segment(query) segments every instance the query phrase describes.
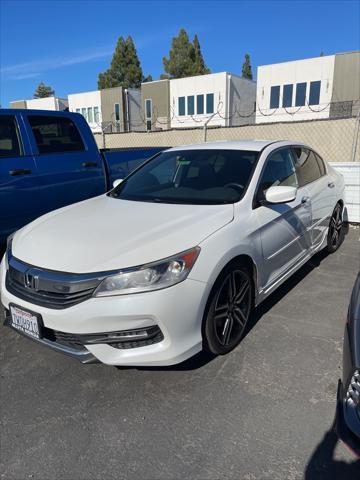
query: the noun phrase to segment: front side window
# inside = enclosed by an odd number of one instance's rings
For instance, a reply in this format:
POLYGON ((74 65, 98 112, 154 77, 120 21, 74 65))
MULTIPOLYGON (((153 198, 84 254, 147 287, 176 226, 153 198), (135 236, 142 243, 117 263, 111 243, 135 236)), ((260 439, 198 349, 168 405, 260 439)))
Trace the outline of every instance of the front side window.
POLYGON ((187 106, 188 112, 187 110, 188 115, 194 115, 194 96, 188 96, 187 99, 187 106))
POLYGON ((309 104, 310 105, 319 105, 320 101, 320 97, 321 81, 312 81, 314 82, 310 82, 309 104))
POLYGON ((293 151, 295 155, 295 166, 300 185, 303 186, 316 180, 321 176, 320 168, 315 155, 314 152, 306 148, 300 147, 294 147, 293 151))
POLYGON ((270 96, 270 109, 274 109, 279 107, 280 95, 280 86, 273 86, 271 87, 270 96))
POLYGON ((28 119, 40 154, 53 153, 59 153, 77 151, 82 151, 85 149, 79 132, 73 121, 65 117, 45 116, 29 115, 28 119))
POLYGON ((20 141, 16 121, 14 116, 9 116, 0 116, 0 157, 16 157, 22 154, 20 141))
POLYGON ((228 150, 199 150, 183 150, 163 152, 145 164, 131 175, 110 194, 117 198, 136 201, 160 203, 198 204, 215 204, 234 203, 240 200, 244 194, 253 172, 259 153, 252 151, 228 150))
POLYGON ((214 113, 214 94, 207 94, 206 97, 206 113, 209 114, 214 113))
POLYGON ((178 100, 178 112, 179 116, 184 116, 185 114, 185 97, 179 97, 178 100))
POLYGON ((292 84, 287 84, 289 85, 284 85, 283 90, 283 95, 282 106, 285 108, 290 107, 292 106, 293 86, 292 84))
POLYGON ((296 86, 296 95, 295 106, 305 106, 306 94, 306 83, 298 83, 296 86))
POLYGON ((324 162, 320 156, 316 154, 315 154, 319 167, 320 172, 321 176, 324 176, 327 172, 326 173, 326 168, 324 162))
POLYGON ((204 114, 204 95, 197 95, 197 114, 204 114))
POLYGON ((290 148, 285 148, 271 153, 266 162, 265 167, 261 176, 260 185, 260 194, 264 194, 267 189, 273 186, 290 186, 297 187, 298 183, 293 156, 290 148))

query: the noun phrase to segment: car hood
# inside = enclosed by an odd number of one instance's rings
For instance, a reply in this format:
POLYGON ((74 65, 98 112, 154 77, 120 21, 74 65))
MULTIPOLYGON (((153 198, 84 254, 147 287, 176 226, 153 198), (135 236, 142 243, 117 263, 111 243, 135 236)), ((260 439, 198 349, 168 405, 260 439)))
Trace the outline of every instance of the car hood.
POLYGON ((116 199, 103 195, 46 214, 18 231, 13 239, 12 250, 13 255, 24 262, 43 268, 73 273, 86 273, 112 270, 135 266, 165 258, 198 245, 205 238, 233 220, 233 205, 188 205, 139 202, 116 199))

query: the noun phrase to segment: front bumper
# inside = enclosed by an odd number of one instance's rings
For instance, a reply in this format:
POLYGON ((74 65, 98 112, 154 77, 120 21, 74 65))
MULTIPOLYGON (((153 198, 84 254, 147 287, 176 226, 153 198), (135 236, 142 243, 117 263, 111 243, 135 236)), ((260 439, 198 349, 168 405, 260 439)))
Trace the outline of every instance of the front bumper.
POLYGON ((344 400, 346 396, 344 393, 342 382, 339 380, 338 386, 337 399, 336 424, 336 431, 338 436, 354 453, 360 459, 360 437, 355 432, 360 431, 360 420, 355 411, 349 409, 344 400))
MULTIPOLYGON (((128 295, 98 298, 91 298, 69 308, 58 310, 51 309, 32 304, 15 296, 7 291, 5 284, 5 271, 3 262, 0 269, 1 286, 1 302, 8 311, 10 303, 41 315, 44 327, 56 331, 77 335, 84 335, 125 331, 148 328, 154 326, 158 326, 162 333, 163 339, 155 344, 126 349, 115 348, 106 343, 92 344, 85 345, 85 351, 89 353, 89 360, 97 360, 108 365, 139 366, 159 366, 179 363, 199 352, 202 348, 201 324, 206 301, 210 289, 208 284, 189 279, 171 287, 157 291, 128 295)), ((69 354, 73 357, 84 361, 86 353, 80 356, 78 352, 66 352, 63 347, 46 340, 34 340, 40 343, 63 353, 69 354)))

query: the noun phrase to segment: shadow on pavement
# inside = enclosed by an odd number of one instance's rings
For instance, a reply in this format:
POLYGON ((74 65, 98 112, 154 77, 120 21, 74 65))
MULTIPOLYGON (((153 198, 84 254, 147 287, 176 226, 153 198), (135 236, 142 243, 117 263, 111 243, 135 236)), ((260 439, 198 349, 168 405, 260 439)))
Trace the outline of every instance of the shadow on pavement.
POLYGON ((338 439, 338 438, 333 426, 324 436, 322 440, 316 448, 311 457, 308 463, 305 471, 304 480, 359 480, 360 476, 360 460, 355 460, 349 463, 341 460, 339 461, 334 458, 334 454, 338 439))

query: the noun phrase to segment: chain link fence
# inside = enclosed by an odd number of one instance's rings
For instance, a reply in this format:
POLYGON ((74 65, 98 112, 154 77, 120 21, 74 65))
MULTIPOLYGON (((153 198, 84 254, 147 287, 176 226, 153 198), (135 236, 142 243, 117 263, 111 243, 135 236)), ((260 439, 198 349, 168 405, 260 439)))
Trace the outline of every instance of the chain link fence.
POLYGON ((263 139, 277 140, 281 139, 308 144, 329 162, 351 162, 360 160, 360 153, 359 124, 360 120, 359 115, 355 117, 317 120, 284 122, 279 122, 231 127, 215 127, 187 128, 157 131, 141 132, 111 133, 94 134, 99 148, 117 149, 122 148, 169 147, 190 144, 197 144, 207 141, 263 139))

